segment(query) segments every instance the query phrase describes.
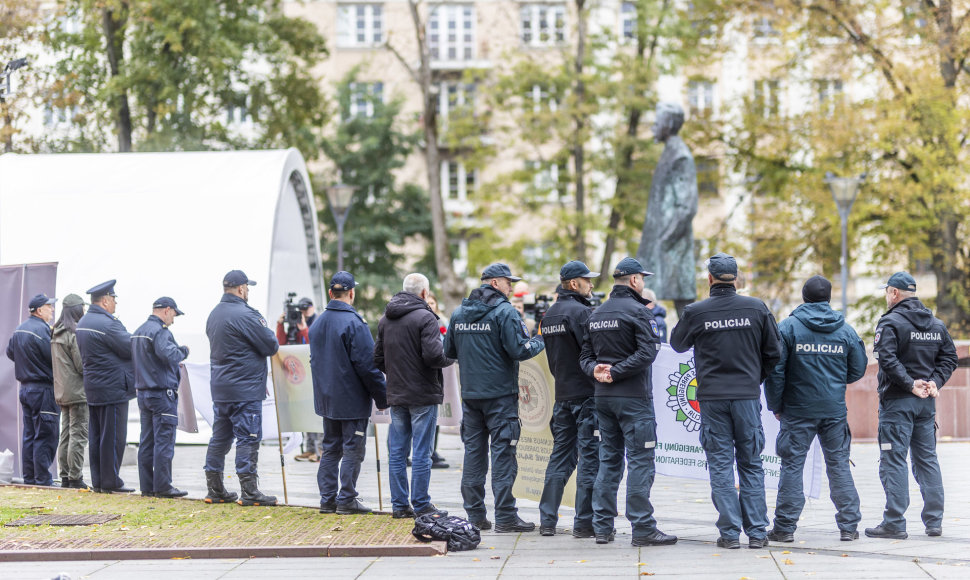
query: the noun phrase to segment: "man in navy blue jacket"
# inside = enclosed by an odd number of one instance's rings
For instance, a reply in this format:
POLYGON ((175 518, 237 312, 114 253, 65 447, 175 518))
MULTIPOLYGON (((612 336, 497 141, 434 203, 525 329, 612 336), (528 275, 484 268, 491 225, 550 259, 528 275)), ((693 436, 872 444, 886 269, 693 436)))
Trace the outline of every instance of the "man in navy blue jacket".
POLYGON ((837 508, 836 520, 843 542, 858 539, 857 526, 861 518, 859 497, 849 467, 850 435, 845 399, 846 385, 863 378, 868 362, 865 346, 853 328, 845 322, 843 315, 830 307, 831 283, 822 276, 813 276, 805 284, 801 292, 805 303, 797 307, 790 316, 778 325, 782 341, 781 358, 764 383, 767 406, 781 422, 775 448, 782 462, 773 530, 767 534, 770 541, 793 542, 795 529, 805 502, 803 487, 803 468, 808 451, 817 434, 825 458, 831 497, 837 508))
POLYGON ((59 434, 58 424, 60 411, 55 401, 53 387, 53 372, 51 350, 51 328, 50 323, 53 319, 55 299, 39 293, 28 304, 30 315, 14 332, 7 346, 6 355, 14 362, 16 379, 21 383, 19 396, 23 412, 24 422, 22 442, 23 483, 49 486, 53 484, 50 466, 53 461, 59 434))
POLYGON ((114 316, 117 302, 114 289, 117 280, 109 280, 88 290, 92 305, 76 325, 77 342, 82 357, 84 386, 89 410, 89 459, 94 492, 131 492, 135 490, 125 486, 119 472, 126 442, 129 401, 135 397, 130 335, 121 321, 114 316))
POLYGON ((366 448, 366 429, 374 401, 379 409, 387 409, 385 380, 374 361, 374 340, 366 323, 353 307, 356 282, 349 272, 339 271, 331 279, 329 293, 330 301, 311 326, 309 332, 315 411, 323 420, 322 454, 317 476, 321 499, 320 512, 343 514, 368 513, 372 510, 359 501, 356 486, 366 448))
POLYGON ((153 312, 145 323, 136 330, 132 337, 132 354, 135 376, 135 384, 141 420, 141 431, 138 458, 140 486, 142 495, 169 498, 186 496, 186 492, 173 487, 171 463, 174 455, 175 437, 178 420, 178 387, 180 378, 179 363, 188 356, 189 347, 178 345, 169 329, 177 316, 183 315, 172 298, 163 297, 153 302, 153 312))
POLYGON ((235 437, 236 445, 235 469, 240 482, 242 497, 238 503, 245 506, 276 505, 276 497, 264 495, 257 487, 257 466, 259 445, 262 437, 262 402, 267 396, 267 357, 277 353, 279 346, 275 334, 267 326, 265 318, 255 309, 248 304, 249 287, 257 284, 239 270, 227 272, 223 280, 223 297, 207 319, 206 332, 210 342, 211 388, 214 416, 212 437, 207 450, 205 468, 208 491, 205 503, 224 503, 236 500, 236 493, 225 490, 223 482, 225 459, 235 437))

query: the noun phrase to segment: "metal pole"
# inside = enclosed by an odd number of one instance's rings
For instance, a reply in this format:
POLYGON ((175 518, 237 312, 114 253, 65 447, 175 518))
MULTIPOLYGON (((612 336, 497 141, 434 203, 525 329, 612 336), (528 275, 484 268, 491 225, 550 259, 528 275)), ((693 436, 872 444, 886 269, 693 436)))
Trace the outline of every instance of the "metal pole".
POLYGON ((380 447, 380 442, 378 436, 378 427, 377 423, 373 423, 374 430, 375 452, 376 459, 377 479, 379 506, 379 511, 383 512, 381 476, 380 447))
POLYGON ((336 221, 338 230, 338 244, 337 267, 337 271, 343 271, 343 256, 344 234, 344 221, 343 217, 337 217, 336 221))
POLYGON ((842 295, 842 306, 843 316, 847 318, 847 292, 848 278, 847 255, 847 229, 848 225, 847 221, 848 215, 848 211, 843 211, 840 207, 841 235, 841 273, 842 295))

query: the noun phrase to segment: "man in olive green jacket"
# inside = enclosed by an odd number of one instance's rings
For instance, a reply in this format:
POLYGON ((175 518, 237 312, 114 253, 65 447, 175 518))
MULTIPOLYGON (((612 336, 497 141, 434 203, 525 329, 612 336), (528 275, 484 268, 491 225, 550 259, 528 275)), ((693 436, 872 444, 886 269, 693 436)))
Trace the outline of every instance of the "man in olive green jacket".
POLYGON ((88 426, 89 416, 83 381, 83 370, 80 352, 77 345, 75 329, 78 321, 84 313, 84 300, 76 294, 71 294, 64 298, 61 315, 54 328, 51 342, 53 366, 55 400, 61 409, 61 428, 57 456, 60 476, 62 480, 62 487, 87 489, 88 485, 83 480, 84 453, 88 440, 88 426))

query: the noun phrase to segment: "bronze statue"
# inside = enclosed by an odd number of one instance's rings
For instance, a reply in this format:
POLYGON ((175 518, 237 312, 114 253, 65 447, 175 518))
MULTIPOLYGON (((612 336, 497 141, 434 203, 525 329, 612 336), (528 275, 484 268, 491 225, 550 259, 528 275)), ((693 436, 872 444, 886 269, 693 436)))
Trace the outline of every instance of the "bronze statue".
POLYGON ((648 279, 659 300, 673 300, 679 317, 686 305, 697 299, 692 221, 697 211, 698 197, 696 169, 690 150, 678 134, 684 122, 684 110, 676 103, 660 103, 657 107, 653 131, 656 142, 663 142, 665 146, 652 178, 645 221, 637 257, 646 268, 655 274, 648 279))

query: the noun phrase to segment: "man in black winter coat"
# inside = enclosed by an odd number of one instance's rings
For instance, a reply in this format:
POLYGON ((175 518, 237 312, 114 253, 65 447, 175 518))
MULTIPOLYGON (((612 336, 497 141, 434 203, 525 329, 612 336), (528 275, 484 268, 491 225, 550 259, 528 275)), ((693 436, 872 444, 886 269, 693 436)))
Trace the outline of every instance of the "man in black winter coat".
POLYGON ((386 375, 387 402, 390 407, 392 421, 388 437, 390 484, 394 518, 412 517, 439 511, 430 499, 429 490, 432 449, 438 409, 443 400, 443 379, 441 369, 456 362, 444 356, 438 317, 426 302, 430 290, 429 279, 420 273, 412 273, 405 277, 402 291, 392 298, 379 322, 374 354, 375 365, 386 375), (413 458, 410 498, 407 475, 407 457, 413 450, 413 458))

